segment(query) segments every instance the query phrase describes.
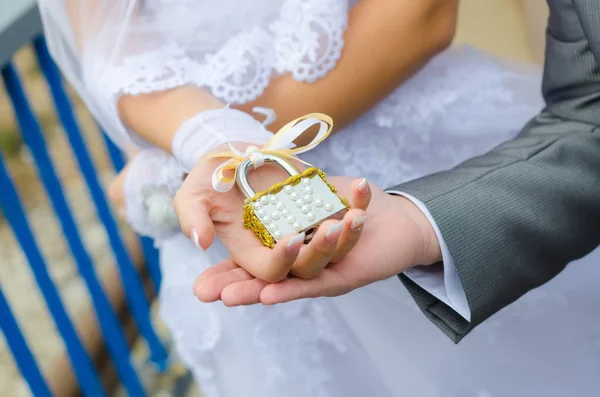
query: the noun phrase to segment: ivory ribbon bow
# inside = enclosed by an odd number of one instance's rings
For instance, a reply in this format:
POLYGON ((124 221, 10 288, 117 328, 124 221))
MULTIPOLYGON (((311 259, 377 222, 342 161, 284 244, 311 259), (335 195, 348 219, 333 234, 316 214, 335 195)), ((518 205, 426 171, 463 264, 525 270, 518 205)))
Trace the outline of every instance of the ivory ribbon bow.
POLYGON ((228 141, 229 151, 214 153, 208 156, 212 158, 227 158, 227 160, 217 167, 212 176, 212 184, 214 189, 219 192, 227 192, 233 187, 239 165, 247 158, 251 158, 255 169, 265 164, 263 154, 271 154, 290 159, 293 159, 309 165, 308 163, 297 158, 296 155, 309 151, 315 147, 328 137, 333 128, 333 120, 329 116, 319 113, 311 113, 290 122, 284 126, 261 148, 254 146, 249 146, 244 152, 237 149, 228 141), (319 125, 319 130, 316 136, 306 146, 295 147, 294 140, 303 134, 314 125, 319 125), (233 171, 233 177, 225 177, 225 171, 233 171))

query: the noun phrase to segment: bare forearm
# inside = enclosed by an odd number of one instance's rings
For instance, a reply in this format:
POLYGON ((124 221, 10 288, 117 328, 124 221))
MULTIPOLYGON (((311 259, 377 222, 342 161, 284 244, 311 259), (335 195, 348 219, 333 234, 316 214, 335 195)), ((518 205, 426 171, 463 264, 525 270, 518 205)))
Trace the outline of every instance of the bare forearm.
POLYGON ((424 65, 431 57, 448 46, 453 38, 456 22, 457 0, 395 0, 361 0, 351 11, 342 57, 334 69, 324 78, 312 84, 295 81, 289 74, 273 80, 262 96, 253 102, 239 107, 247 112, 254 106, 265 106, 275 109, 278 115, 277 127, 292 119, 311 112, 323 112, 333 117, 338 128, 348 123, 372 107, 424 65))
POLYGON ((172 90, 142 95, 121 97, 119 101, 119 110, 121 118, 125 124, 149 141, 166 151, 171 153, 171 144, 174 136, 180 125, 186 120, 205 110, 221 108, 225 105, 206 91, 196 86, 184 86, 172 90))

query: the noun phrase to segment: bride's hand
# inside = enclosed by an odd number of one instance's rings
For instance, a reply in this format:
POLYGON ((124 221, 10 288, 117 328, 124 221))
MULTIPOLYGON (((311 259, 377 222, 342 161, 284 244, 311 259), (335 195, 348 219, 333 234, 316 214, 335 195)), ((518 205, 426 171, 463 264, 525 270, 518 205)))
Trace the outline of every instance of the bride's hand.
POLYGON ((124 217, 125 205, 124 186, 126 174, 128 172, 129 164, 127 164, 115 177, 111 182, 109 186, 107 191, 108 197, 118 211, 120 217, 124 217))
MULTIPOLYGON (((324 222, 308 245, 303 244, 304 238, 302 234, 285 236, 273 249, 266 248, 250 230, 245 229, 242 224, 242 208, 245 198, 237 187, 226 193, 215 192, 211 183, 212 173, 221 161, 204 156, 196 165, 189 174, 174 199, 174 206, 180 220, 182 230, 194 243, 199 249, 207 249, 212 243, 216 233, 230 253, 234 261, 242 268, 254 277, 267 282, 277 282, 283 280, 290 274, 302 278, 311 278, 316 276, 332 261, 338 261, 355 246, 361 233, 362 224, 365 220, 365 212, 370 200, 370 189, 367 182, 356 181, 353 188, 356 192, 350 204, 352 209, 346 213, 342 221, 330 220, 324 222)), ((265 189, 272 185, 285 179, 287 175, 276 167, 266 165, 250 173, 249 180, 258 189, 265 189)), ((235 144, 240 149, 245 149, 241 144, 235 144)), ((234 272, 228 276, 237 277, 234 272)))

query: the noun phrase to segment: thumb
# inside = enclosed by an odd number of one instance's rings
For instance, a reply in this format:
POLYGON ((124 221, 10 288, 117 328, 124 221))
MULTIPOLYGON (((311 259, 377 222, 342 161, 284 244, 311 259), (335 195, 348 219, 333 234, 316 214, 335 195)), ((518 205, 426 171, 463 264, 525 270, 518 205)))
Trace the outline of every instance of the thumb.
POLYGON ((183 232, 186 236, 192 240, 196 247, 205 250, 209 248, 213 242, 215 233, 214 226, 210 217, 210 204, 208 199, 204 196, 197 197, 197 195, 187 194, 185 190, 180 190, 175 197, 174 202, 174 207, 179 219, 180 225, 183 232))
POLYGON ((362 178, 362 179, 354 181, 351 186, 351 191, 349 201, 350 208, 366 210, 371 200, 372 191, 366 178, 362 178))

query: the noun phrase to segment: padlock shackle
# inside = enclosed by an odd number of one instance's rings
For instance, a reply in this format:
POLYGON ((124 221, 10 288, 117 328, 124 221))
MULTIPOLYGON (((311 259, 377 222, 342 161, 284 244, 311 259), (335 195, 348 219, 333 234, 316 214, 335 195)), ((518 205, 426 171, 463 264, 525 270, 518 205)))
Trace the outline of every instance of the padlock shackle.
MULTIPOLYGON (((242 161, 238 167, 236 178, 237 185, 247 198, 252 198, 257 194, 250 185, 247 179, 247 174, 255 168, 252 159, 249 157, 242 161)), ((265 163, 270 163, 279 165, 291 176, 300 174, 300 172, 291 162, 284 158, 273 154, 264 153, 262 156, 265 163)))

